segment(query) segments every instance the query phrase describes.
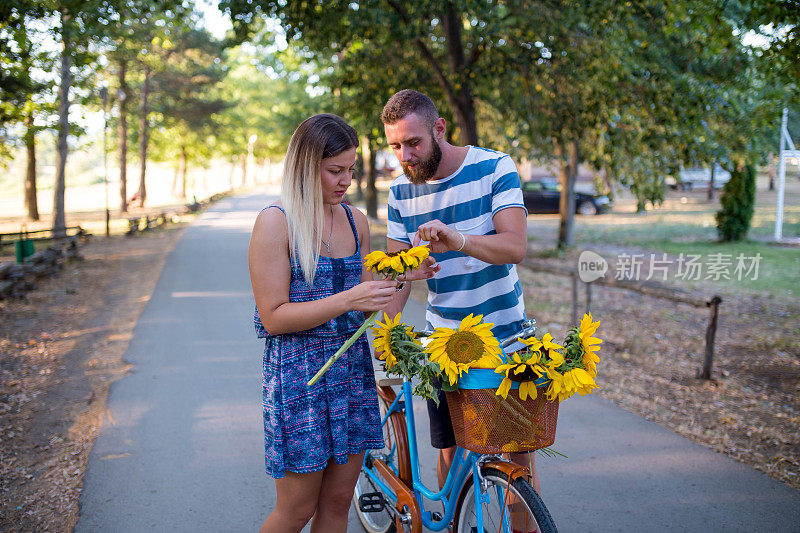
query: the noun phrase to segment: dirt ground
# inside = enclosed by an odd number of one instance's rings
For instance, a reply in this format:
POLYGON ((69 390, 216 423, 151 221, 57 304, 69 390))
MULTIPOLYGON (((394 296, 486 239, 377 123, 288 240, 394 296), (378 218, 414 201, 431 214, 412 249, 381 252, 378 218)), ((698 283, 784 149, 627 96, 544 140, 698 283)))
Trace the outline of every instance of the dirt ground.
MULTIPOLYGON (((152 292, 166 257, 181 234, 180 225, 134 237, 95 238, 82 247, 84 261, 69 263, 61 274, 44 282, 23 301, 0 301, 0 531, 70 531, 76 522, 83 474, 90 450, 103 419, 109 384, 129 370, 122 358, 137 319, 152 292)), ((593 295, 592 311, 601 322, 598 333, 604 340, 600 354, 598 393, 618 405, 800 489, 800 343, 796 335, 800 317, 800 301, 723 293, 713 381, 696 379, 702 358, 708 311, 602 286, 593 295)), ((569 323, 570 288, 567 279, 520 268, 528 310, 544 329, 562 338, 569 323)), ((378 228, 373 229, 374 248, 386 242, 378 228)), ((417 282, 413 295, 424 302, 426 289, 417 282)))
MULTIPOLYGON (((604 340, 599 354, 597 394, 627 409, 800 490, 800 341, 797 336, 800 319, 800 300, 713 290, 722 297, 715 344, 712 381, 697 378, 703 363, 706 329, 710 319, 709 310, 620 289, 600 286, 593 290, 591 311, 600 324, 597 335, 604 340)), ((526 308, 544 330, 552 332, 557 339, 563 339, 571 319, 571 282, 567 278, 520 268, 526 298, 526 308)), ((579 317, 585 311, 585 296, 580 294, 579 317)), ((575 264, 576 258, 569 257, 564 263, 575 264)))
POLYGON ((70 262, 57 276, 40 282, 38 288, 21 301, 0 300, 0 476, 0 531, 71 531, 78 518, 78 501, 88 455, 105 414, 105 402, 110 383, 124 375, 130 367, 122 359, 138 317, 151 294, 167 256, 182 232, 181 225, 132 237, 93 238, 80 248, 85 260, 70 262))

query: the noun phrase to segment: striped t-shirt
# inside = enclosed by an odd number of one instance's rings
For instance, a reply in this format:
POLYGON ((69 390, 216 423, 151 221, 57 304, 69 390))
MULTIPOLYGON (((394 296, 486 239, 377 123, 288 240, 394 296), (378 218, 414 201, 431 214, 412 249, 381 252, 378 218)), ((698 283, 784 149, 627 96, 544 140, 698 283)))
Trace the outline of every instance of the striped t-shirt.
MULTIPOLYGON (((509 156, 500 152, 470 146, 466 157, 459 169, 449 177, 414 186, 403 174, 391 183, 388 204, 387 238, 411 244, 420 225, 435 219, 466 235, 486 235, 497 234, 492 217, 500 210, 511 207, 524 207, 517 169, 509 156)), ((470 313, 484 315, 484 321, 494 323, 493 333, 500 340, 521 329, 520 322, 525 319, 524 301, 516 267, 512 264, 493 265, 459 252, 432 254, 442 268, 433 278, 427 280, 429 291, 426 319, 429 328, 442 327, 457 328, 460 321, 470 313)))

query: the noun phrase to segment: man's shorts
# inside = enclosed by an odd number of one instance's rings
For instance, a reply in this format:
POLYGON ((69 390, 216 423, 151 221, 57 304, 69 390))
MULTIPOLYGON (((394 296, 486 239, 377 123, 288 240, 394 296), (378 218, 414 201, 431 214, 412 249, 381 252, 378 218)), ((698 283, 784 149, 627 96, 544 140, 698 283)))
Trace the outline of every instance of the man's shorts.
POLYGON ((433 400, 427 400, 427 405, 430 422, 430 427, 431 445, 436 448, 441 449, 449 448, 457 445, 456 444, 453 428, 445 393, 441 389, 437 389, 439 402, 438 408, 433 400))

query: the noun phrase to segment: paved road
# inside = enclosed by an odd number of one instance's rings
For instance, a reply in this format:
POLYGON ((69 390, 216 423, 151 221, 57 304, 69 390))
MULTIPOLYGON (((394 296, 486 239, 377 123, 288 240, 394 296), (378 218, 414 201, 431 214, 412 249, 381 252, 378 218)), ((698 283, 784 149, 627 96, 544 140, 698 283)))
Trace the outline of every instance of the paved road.
MULTIPOLYGON (((260 356, 264 342, 254 337, 250 321, 252 305, 245 253, 252 223, 259 209, 271 200, 265 195, 248 195, 220 201, 188 228, 166 263, 151 300, 141 316, 125 358, 134 365, 131 374, 112 385, 105 422, 92 452, 84 483, 78 532, 200 531, 207 532, 255 531, 274 503, 274 485, 263 471, 263 448, 260 403, 260 356)), ((539 459, 545 499, 562 531, 800 531, 800 493, 778 482, 595 397, 571 399, 562 406, 556 447, 570 459, 539 459)), ((422 306, 410 303, 406 315, 415 322, 422 317, 422 306)), ((423 456, 423 470, 432 474, 433 453, 423 456)), ((426 442, 426 418, 421 417, 420 443, 426 442)), ((352 511, 349 532, 362 531, 352 511)), ((424 406, 414 407, 422 415, 424 406)))

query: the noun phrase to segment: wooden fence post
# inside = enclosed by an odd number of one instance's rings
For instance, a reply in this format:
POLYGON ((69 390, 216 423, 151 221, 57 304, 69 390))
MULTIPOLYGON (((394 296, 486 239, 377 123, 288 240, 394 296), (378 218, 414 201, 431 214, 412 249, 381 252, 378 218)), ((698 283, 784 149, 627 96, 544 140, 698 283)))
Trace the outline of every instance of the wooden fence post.
POLYGON ((588 282, 587 284, 586 282, 586 313, 591 313, 592 295, 592 282, 588 282))
POLYGON ((706 304, 711 310, 710 322, 706 332, 706 343, 703 367, 699 377, 707 380, 711 379, 713 361, 714 345, 718 319, 718 309, 722 299, 716 295, 706 304))
POLYGON ((571 275, 572 283, 572 318, 571 325, 577 324, 578 302, 578 278, 577 274, 573 272, 571 275))

